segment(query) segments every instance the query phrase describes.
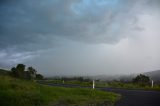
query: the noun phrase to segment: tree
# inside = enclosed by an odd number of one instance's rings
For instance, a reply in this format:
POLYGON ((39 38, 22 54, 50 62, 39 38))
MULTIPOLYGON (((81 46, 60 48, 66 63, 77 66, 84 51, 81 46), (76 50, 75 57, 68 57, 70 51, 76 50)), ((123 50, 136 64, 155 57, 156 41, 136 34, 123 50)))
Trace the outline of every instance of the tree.
POLYGON ((28 67, 28 69, 27 69, 30 75, 31 80, 32 79, 35 79, 36 77, 36 73, 37 71, 32 67, 28 67))
POLYGON ((15 67, 12 67, 11 70, 11 75, 14 77, 18 77, 18 75, 17 71, 15 67))
POLYGON ((149 77, 142 74, 139 74, 141 75, 137 75, 134 79, 133 77, 133 81, 132 79, 133 83, 135 83, 139 84, 143 86, 148 85, 150 82, 150 78, 149 77))
POLYGON ((16 65, 18 66, 12 68, 11 71, 11 75, 17 78, 25 79, 32 80, 33 80, 37 78, 38 79, 43 79, 43 76, 40 74, 35 74, 38 72, 32 67, 28 67, 26 72, 25 70, 25 65, 21 64, 16 65))
POLYGON ((36 74, 36 79, 41 80, 44 78, 41 74, 36 74))
POLYGON ((19 78, 24 78, 25 65, 23 64, 18 64, 16 67, 16 72, 19 78))
POLYGON ((25 65, 21 64, 19 64, 15 67, 12 67, 11 71, 11 75, 17 78, 19 78, 23 79, 24 77, 25 69, 25 65))

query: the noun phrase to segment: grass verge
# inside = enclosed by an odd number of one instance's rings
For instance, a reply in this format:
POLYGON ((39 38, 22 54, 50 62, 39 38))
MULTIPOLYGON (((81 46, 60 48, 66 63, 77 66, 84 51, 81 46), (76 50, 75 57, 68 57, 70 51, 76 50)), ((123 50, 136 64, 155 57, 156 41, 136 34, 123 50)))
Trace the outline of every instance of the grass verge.
POLYGON ((34 82, 22 80, 14 78, 7 76, 0 76, 0 106, 61 106, 59 105, 64 106, 86 106, 90 105, 93 106, 102 105, 107 106, 109 103, 109 105, 113 105, 116 100, 120 97, 120 95, 113 93, 109 92, 105 92, 96 90, 80 88, 73 88, 55 87, 47 86, 38 84, 34 82))
POLYGON ((107 87, 118 88, 131 89, 136 89, 149 90, 155 90, 160 91, 160 85, 155 84, 153 88, 152 89, 151 85, 145 85, 130 83, 116 82, 109 82, 107 85, 107 87))

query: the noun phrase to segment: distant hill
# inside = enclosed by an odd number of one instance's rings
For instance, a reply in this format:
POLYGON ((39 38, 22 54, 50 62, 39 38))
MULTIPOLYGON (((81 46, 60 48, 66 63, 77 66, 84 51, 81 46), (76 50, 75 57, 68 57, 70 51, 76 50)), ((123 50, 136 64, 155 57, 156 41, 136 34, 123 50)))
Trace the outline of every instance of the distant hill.
POLYGON ((143 74, 150 77, 152 80, 160 82, 160 70, 155 70, 157 71, 144 72, 131 74, 129 75, 121 75, 107 76, 106 75, 96 76, 92 77, 94 78, 102 80, 113 81, 114 80, 127 82, 128 81, 132 81, 133 78, 140 74, 143 74))
POLYGON ((8 75, 10 71, 9 70, 1 69, 0 70, 0 75, 8 75))
POLYGON ((155 81, 160 81, 160 70, 155 70, 157 71, 153 71, 142 73, 148 76, 155 81))

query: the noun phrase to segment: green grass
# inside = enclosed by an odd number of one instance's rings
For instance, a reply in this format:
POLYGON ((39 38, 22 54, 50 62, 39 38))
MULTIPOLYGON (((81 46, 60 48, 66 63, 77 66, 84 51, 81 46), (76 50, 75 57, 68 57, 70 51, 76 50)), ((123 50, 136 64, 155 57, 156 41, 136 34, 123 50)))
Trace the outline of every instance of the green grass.
POLYGON ((120 96, 120 95, 113 93, 109 92, 105 92, 96 90, 80 88, 70 88, 58 87, 54 87, 43 85, 38 84, 35 82, 27 81, 14 78, 7 76, 0 76, 0 106, 61 106, 59 105, 67 106, 65 105, 74 106, 88 106, 89 104, 93 106, 102 105, 103 103, 106 104, 113 104, 120 96))
MULTIPOLYGON (((160 92, 160 85, 154 85, 153 89, 152 87, 151 89, 151 85, 137 84, 136 84, 129 82, 130 83, 125 83, 118 81, 107 82, 97 81, 99 82, 95 82, 95 87, 108 87, 117 88, 132 89, 136 89, 151 90, 159 90, 160 92)), ((92 86, 92 82, 90 81, 91 82, 87 82, 75 80, 66 81, 63 83, 63 81, 58 79, 59 80, 45 80, 41 82, 48 84, 74 84, 82 86, 90 86, 90 87, 92 86)))
POLYGON ((151 86, 152 85, 148 85, 138 84, 130 83, 116 82, 109 82, 107 85, 107 87, 119 88, 132 89, 137 89, 150 90, 156 90, 160 91, 160 85, 154 85, 153 89, 151 86))
MULTIPOLYGON (((62 80, 56 79, 58 80, 44 80, 41 82, 48 84, 73 84, 83 86, 92 86, 92 81, 85 81, 71 80, 62 82, 64 81, 62 80)), ((98 87, 107 87, 107 83, 102 82, 98 81, 100 82, 95 82, 97 88, 98 87)))
POLYGON ((41 82, 44 82, 42 83, 55 84, 73 84, 83 86, 92 86, 92 82, 91 81, 89 82, 84 82, 76 80, 71 80, 62 82, 64 81, 62 80, 46 80, 41 82))

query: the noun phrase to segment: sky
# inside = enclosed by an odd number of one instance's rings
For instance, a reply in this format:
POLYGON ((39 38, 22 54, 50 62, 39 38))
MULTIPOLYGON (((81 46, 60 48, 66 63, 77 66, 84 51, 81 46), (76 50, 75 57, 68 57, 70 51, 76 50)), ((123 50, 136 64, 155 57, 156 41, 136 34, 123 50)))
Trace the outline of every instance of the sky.
POLYGON ((68 75, 108 75, 127 74, 151 71, 160 69, 160 20, 160 0, 1 0, 0 3, 0 67, 9 69, 17 64, 22 63, 28 66, 32 66, 37 69, 39 73, 47 76, 68 75))

